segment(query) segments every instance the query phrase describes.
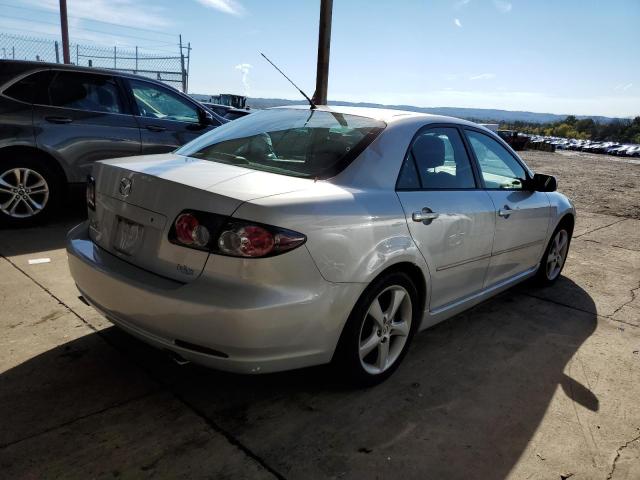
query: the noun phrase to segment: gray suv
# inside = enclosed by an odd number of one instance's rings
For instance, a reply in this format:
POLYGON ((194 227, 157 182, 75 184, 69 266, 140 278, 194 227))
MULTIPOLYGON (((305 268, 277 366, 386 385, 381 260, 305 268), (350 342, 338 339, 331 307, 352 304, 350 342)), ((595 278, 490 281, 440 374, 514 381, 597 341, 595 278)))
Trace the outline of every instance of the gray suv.
POLYGON ((186 95, 158 81, 127 73, 65 65, 34 62, 0 60, 0 224, 23 225, 46 219, 59 205, 71 186, 83 184, 95 161, 108 158, 169 152, 227 121, 186 95))

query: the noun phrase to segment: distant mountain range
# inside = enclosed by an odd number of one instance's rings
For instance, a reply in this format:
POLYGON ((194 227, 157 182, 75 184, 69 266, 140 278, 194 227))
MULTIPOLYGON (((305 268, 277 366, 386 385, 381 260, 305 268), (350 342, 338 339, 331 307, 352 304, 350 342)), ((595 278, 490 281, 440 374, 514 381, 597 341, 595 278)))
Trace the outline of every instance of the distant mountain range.
MULTIPOLYGON (((515 111, 492 109, 445 107, 419 107, 408 105, 386 105, 374 103, 359 103, 339 101, 329 101, 330 105, 350 106, 397 109, 430 114, 443 115, 467 119, 469 120, 490 123, 514 122, 519 121, 531 123, 539 123, 556 122, 565 119, 569 114, 564 115, 548 113, 542 113, 523 111, 515 111)), ((249 97, 246 104, 254 109, 262 109, 280 106, 305 104, 304 99, 296 100, 273 98, 257 98, 249 97)), ((617 119, 613 117, 576 115, 577 119, 590 118, 599 123, 608 123, 617 119)), ((191 94, 196 100, 206 101, 211 95, 191 94)))

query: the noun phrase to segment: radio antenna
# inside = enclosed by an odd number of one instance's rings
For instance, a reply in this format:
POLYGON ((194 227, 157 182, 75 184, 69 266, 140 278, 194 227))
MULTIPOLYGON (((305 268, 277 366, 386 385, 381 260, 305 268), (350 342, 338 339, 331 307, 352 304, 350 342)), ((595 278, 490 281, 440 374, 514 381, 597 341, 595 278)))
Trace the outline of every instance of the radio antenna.
POLYGON ((271 65, 291 83, 300 93, 307 101, 310 105, 310 109, 314 110, 318 108, 308 95, 293 82, 290 78, 271 61, 265 54, 261 52, 261 54, 271 65))

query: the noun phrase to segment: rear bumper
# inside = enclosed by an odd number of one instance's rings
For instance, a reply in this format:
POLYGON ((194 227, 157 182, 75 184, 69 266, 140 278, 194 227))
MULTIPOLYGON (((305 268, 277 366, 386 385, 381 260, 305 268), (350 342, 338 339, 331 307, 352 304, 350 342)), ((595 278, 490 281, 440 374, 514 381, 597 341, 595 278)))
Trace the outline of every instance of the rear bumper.
POLYGON ((200 277, 187 284, 164 278, 136 267, 112 255, 94 244, 89 238, 86 222, 68 232, 67 247, 70 270, 78 288, 88 302, 113 323, 153 346, 173 351, 190 361, 223 370, 241 373, 260 373, 286 370, 326 363, 330 361, 346 319, 366 285, 354 283, 330 283, 321 277, 306 248, 302 247, 277 257, 249 260, 211 255, 200 277))

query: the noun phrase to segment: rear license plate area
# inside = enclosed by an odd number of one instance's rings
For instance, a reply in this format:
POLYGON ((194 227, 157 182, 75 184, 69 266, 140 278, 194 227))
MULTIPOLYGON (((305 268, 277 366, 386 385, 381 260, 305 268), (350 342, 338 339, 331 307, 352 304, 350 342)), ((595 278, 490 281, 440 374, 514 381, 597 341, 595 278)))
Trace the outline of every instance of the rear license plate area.
POLYGON ((115 217, 117 222, 113 246, 114 250, 125 255, 130 256, 135 255, 143 241, 144 230, 144 226, 138 223, 129 220, 119 216, 115 217))

